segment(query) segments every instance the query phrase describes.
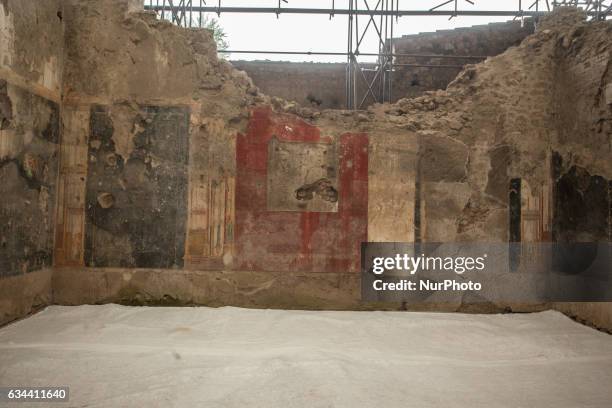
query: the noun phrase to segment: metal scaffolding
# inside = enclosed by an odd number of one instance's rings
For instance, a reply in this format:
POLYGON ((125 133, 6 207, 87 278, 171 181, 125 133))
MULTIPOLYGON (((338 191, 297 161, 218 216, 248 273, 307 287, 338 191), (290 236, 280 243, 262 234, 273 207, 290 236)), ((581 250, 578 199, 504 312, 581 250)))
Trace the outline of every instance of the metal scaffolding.
POLYGON ((612 17, 612 0, 517 0, 516 8, 512 10, 471 10, 462 8, 467 3, 474 5, 475 0, 445 0, 430 9, 405 9, 400 7, 400 0, 345 0, 349 7, 341 8, 336 7, 336 0, 330 0, 330 8, 298 8, 286 6, 289 0, 268 0, 276 7, 233 7, 224 5, 222 0, 199 0, 144 0, 144 9, 154 11, 162 18, 184 27, 203 27, 205 13, 213 13, 220 17, 222 13, 247 13, 274 14, 279 18, 281 14, 328 15, 331 19, 338 15, 348 16, 347 48, 345 52, 284 51, 264 50, 218 50, 223 53, 237 53, 293 55, 325 55, 346 56, 346 107, 352 109, 361 109, 370 96, 373 102, 390 102, 392 98, 392 79, 394 68, 399 66, 437 68, 461 67, 461 65, 437 64, 401 64, 395 61, 397 57, 483 60, 486 56, 428 55, 395 53, 393 41, 394 29, 400 17, 413 16, 446 16, 450 19, 461 16, 504 16, 515 19, 538 18, 561 6, 571 6, 583 8, 590 19, 598 21, 612 17), (366 35, 372 35, 378 40, 378 53, 365 53, 360 50, 366 35), (376 64, 363 63, 361 57, 377 56, 376 64))

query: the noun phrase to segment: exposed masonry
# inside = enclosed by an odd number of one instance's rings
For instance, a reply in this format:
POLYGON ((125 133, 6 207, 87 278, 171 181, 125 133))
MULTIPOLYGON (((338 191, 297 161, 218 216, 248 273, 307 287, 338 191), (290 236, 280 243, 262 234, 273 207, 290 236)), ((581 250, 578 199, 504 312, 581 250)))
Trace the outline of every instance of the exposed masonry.
MULTIPOLYGON (((611 30, 608 22, 585 23, 579 11, 561 9, 542 21, 537 32, 503 54, 466 67, 448 88, 359 112, 317 109, 262 94, 246 75, 218 57, 209 31, 186 30, 156 19, 153 13, 133 12, 123 0, 64 2, 62 20, 65 25, 61 113, 61 149, 54 246, 53 301, 64 304, 116 301, 141 304, 170 303, 299 308, 359 308, 359 244, 363 241, 506 241, 515 238, 527 243, 588 234, 599 239, 610 236, 611 129, 612 105, 609 97, 611 30), (587 194, 599 222, 570 225, 560 220, 565 212, 576 212, 587 194), (290 145, 287 155, 274 149, 274 143, 290 145)), ((539 309, 546 305, 485 304, 477 310, 467 301, 451 305, 403 305, 415 309, 502 311, 539 309)), ((612 312, 608 305, 581 307, 561 306, 601 326, 612 327, 612 312)), ((3 321, 24 313, 23 299, 7 296, 3 321)), ((381 308, 401 308, 397 305, 377 305, 381 308)))
MULTIPOLYGON (((535 30, 533 21, 525 20, 522 25, 520 21, 491 24, 405 36, 393 39, 395 53, 402 54, 473 56, 483 58, 418 58, 405 56, 397 57, 394 66, 392 90, 392 102, 402 98, 420 96, 425 92, 445 88, 453 80, 466 64, 480 62, 487 56, 497 55, 518 44, 535 30), (443 66, 437 68, 408 66, 404 64, 443 66)), ((238 61, 231 62, 238 69, 246 72, 263 93, 298 102, 302 105, 320 109, 339 109, 345 106, 345 90, 346 63, 298 63, 278 61, 238 61)), ((357 93, 364 96, 368 88, 366 84, 359 75, 357 85, 357 93)), ((368 94, 365 106, 371 105, 375 100, 368 94)), ((374 73, 367 71, 363 74, 370 78, 374 73)), ((239 54, 229 56, 238 59, 239 54)), ((378 90, 379 86, 374 86, 374 91, 378 90)))

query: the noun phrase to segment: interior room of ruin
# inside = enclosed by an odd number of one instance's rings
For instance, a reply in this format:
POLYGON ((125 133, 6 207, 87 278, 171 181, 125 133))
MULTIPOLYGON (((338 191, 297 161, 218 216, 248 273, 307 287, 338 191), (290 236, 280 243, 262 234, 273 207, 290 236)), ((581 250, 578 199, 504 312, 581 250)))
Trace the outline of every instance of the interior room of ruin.
MULTIPOLYGON (((280 55, 249 59, 238 53, 221 54, 212 31, 186 22, 203 13, 222 19, 234 6, 219 1, 67 0, 0 0, 0 406, 133 407, 612 407, 612 7, 611 1, 514 1, 522 12, 493 23, 405 34, 398 29, 381 40, 376 58, 363 63, 287 61, 280 55), (444 252, 455 270, 424 270, 425 259, 444 252), (408 253, 424 262, 404 277, 398 257, 408 253), (419 279, 419 292, 397 287, 405 279, 419 279)), ((349 34, 376 27, 381 32, 383 18, 397 22, 428 17, 401 11, 418 8, 417 2, 385 0, 318 1, 316 7, 335 7, 325 19, 345 25, 359 23, 349 34)), ((304 7, 304 0, 241 2, 282 19, 291 7, 304 7)), ((457 20, 472 2, 450 0, 434 10, 457 20)), ((482 11, 496 1, 476 0, 482 11)), ((348 59, 366 58, 349 48, 348 59)), ((259 49, 272 50, 273 44, 258 44, 259 49)))

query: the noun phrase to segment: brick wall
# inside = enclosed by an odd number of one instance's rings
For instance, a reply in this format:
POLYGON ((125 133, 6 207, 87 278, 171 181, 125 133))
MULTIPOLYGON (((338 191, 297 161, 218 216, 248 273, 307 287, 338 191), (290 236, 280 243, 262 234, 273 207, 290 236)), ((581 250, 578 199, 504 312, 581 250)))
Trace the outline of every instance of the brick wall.
POLYGON ((233 65, 238 69, 246 71, 256 85, 266 94, 283 98, 289 100, 293 100, 305 105, 310 105, 309 95, 321 102, 320 108, 343 108, 345 103, 345 81, 346 65, 342 63, 301 63, 266 61, 232 61, 233 65))
MULTIPOLYGON (((231 61, 235 67, 246 72, 264 93, 299 102, 304 105, 313 105, 322 108, 345 108, 345 91, 346 63, 298 63, 278 61, 231 61)), ((523 27, 518 20, 504 23, 499 23, 406 36, 394 40, 396 54, 417 54, 461 56, 487 56, 498 55, 510 47, 518 44, 534 30, 533 23, 526 21, 523 27)), ((484 58, 428 58, 398 57, 395 71, 392 76, 392 101, 396 101, 404 97, 419 95, 428 90, 443 89, 455 78, 465 64, 480 62, 484 58), (407 66, 398 64, 421 65, 444 65, 438 68, 407 66)), ((362 78, 358 76, 357 89, 359 102, 368 88, 362 78)), ((364 106, 375 102, 370 95, 366 100, 364 106)))
MULTIPOLYGON (((532 22, 527 20, 522 27, 520 20, 503 23, 495 23, 452 30, 442 30, 431 33, 406 36, 394 40, 395 54, 410 54, 483 57, 501 54, 510 47, 517 45, 527 36, 534 32, 534 26, 532 22)), ((392 95, 393 101, 406 97, 417 96, 428 90, 443 89, 456 77, 464 65, 480 62, 484 58, 426 58, 404 57, 399 56, 397 60, 397 66, 393 76, 393 82, 392 95), (406 66, 400 64, 423 65, 439 65, 445 67, 437 68, 406 66)))

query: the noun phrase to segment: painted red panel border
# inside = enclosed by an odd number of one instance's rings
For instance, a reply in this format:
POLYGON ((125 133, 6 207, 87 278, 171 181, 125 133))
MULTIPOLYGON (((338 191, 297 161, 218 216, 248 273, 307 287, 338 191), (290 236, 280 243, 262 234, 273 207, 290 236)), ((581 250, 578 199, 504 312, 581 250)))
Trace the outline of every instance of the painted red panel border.
POLYGON ((267 184, 268 143, 274 135, 281 141, 312 142, 332 142, 332 138, 321 135, 320 129, 293 115, 275 113, 268 106, 252 110, 246 134, 238 134, 236 146, 237 173, 236 182, 236 221, 235 238, 236 246, 235 269, 248 270, 337 272, 358 272, 360 267, 360 244, 367 240, 368 176, 368 136, 362 133, 347 133, 340 136, 337 142, 339 155, 339 205, 337 213, 267 211, 267 184))

